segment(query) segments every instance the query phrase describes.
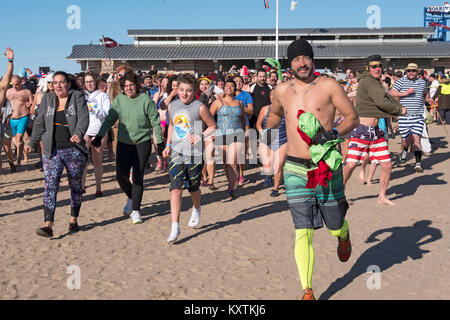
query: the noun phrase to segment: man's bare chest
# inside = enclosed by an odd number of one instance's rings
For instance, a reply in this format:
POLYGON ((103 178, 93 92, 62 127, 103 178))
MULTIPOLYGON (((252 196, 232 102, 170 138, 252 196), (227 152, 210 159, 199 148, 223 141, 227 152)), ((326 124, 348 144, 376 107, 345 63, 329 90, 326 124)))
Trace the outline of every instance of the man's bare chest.
POLYGON ((28 96, 26 92, 21 90, 21 91, 10 92, 10 93, 8 96, 8 100, 9 100, 14 103, 24 103, 28 101, 28 96))

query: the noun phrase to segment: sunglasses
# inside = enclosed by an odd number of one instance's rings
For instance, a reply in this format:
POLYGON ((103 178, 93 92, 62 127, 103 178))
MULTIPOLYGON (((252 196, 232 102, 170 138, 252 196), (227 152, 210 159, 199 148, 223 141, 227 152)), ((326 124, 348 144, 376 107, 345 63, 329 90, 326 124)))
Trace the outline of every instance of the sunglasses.
POLYGON ((410 73, 412 72, 416 72, 418 71, 413 69, 409 69, 407 70, 405 71, 410 73))
POLYGON ((382 68, 382 64, 377 64, 375 65, 371 65, 370 68, 374 69, 378 68, 382 68))

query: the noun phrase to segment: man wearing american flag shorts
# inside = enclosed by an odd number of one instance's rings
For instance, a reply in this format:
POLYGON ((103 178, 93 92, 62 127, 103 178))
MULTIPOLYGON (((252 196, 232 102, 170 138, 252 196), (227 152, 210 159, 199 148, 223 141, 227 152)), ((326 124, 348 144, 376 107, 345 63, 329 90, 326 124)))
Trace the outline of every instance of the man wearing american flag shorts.
POLYGON ((390 155, 387 142, 385 138, 384 131, 379 128, 378 124, 379 118, 388 118, 401 115, 406 113, 406 109, 385 90, 380 80, 383 71, 382 66, 381 56, 377 55, 368 56, 366 71, 362 72, 358 74, 358 88, 356 98, 356 109, 360 118, 360 125, 353 130, 350 135, 349 147, 346 164, 343 170, 343 183, 346 184, 357 164, 362 162, 367 154, 372 162, 379 163, 381 167, 380 182, 380 188, 377 201, 381 204, 393 205, 393 202, 386 197, 386 192, 390 177, 392 167, 390 155))
POLYGON ((399 129, 402 139, 402 144, 403 150, 401 156, 401 161, 405 163, 408 152, 408 148, 411 147, 414 152, 416 162, 415 167, 416 172, 422 172, 421 161, 422 152, 421 141, 422 134, 425 126, 425 110, 424 99, 427 93, 427 86, 425 80, 419 77, 419 70, 418 65, 414 63, 409 63, 406 69, 406 76, 397 80, 389 93, 394 97, 399 97, 402 105, 406 107, 408 114, 398 117, 399 129))

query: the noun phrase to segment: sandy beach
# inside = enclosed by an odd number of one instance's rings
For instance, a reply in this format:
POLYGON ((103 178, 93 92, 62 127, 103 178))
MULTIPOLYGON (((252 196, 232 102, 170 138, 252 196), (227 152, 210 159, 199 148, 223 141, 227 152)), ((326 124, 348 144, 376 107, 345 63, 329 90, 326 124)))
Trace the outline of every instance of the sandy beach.
MULTIPOLYGON (((189 194, 185 190, 180 222, 181 234, 177 243, 170 245, 165 242, 170 232, 169 178, 167 173, 147 172, 141 214, 145 223, 136 226, 121 214, 126 200, 115 179, 115 165, 105 157, 105 170, 103 186, 104 197, 96 199, 93 168, 91 163, 79 221, 81 232, 71 235, 67 234, 70 209, 70 192, 67 186, 61 186, 55 216, 54 237, 49 239, 36 236, 35 229, 43 225, 43 173, 32 166, 39 160, 33 153, 29 164, 19 168, 17 173, 11 174, 3 152, 3 170, 0 179, 0 299, 227 299, 300 299, 302 294, 294 255, 294 229, 283 188, 278 198, 269 198, 270 190, 263 187, 263 177, 256 166, 247 169, 246 177, 251 181, 237 191, 238 198, 231 202, 226 196, 226 179, 220 165, 216 178, 217 192, 202 188, 202 214, 199 228, 188 228, 191 205, 189 194), (78 266, 80 273, 80 288, 72 290, 67 287, 68 266, 78 266)), ((415 173, 412 153, 405 165, 394 165, 387 193, 396 206, 377 205, 378 180, 371 186, 363 185, 358 179, 359 166, 347 186, 346 195, 351 205, 347 214, 353 249, 349 262, 341 263, 336 256, 337 240, 324 228, 314 232, 315 264, 313 287, 317 298, 326 299, 400 300, 407 299, 450 299, 450 227, 449 222, 450 206, 446 199, 450 194, 450 151, 443 127, 429 124, 429 133, 435 151, 425 156, 422 162, 424 173, 415 173), (374 274, 367 270, 381 271, 374 274)), ((400 150, 400 136, 389 142, 392 157, 397 158, 400 150)), ((378 168, 374 178, 380 177, 378 168)))

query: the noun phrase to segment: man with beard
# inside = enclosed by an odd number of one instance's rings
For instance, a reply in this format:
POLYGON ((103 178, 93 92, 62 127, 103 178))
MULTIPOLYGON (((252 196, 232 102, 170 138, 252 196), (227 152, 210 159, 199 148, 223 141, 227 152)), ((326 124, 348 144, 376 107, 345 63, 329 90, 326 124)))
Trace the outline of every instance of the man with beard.
POLYGON ((348 208, 348 204, 345 197, 341 165, 332 173, 331 180, 326 183, 313 186, 309 185, 311 174, 315 174, 319 170, 318 165, 311 160, 310 146, 315 145, 325 145, 328 141, 332 141, 348 133, 360 123, 356 111, 343 90, 335 80, 327 77, 318 77, 313 73, 314 67, 314 55, 311 45, 304 39, 292 41, 287 50, 288 60, 294 73, 293 80, 279 84, 272 92, 271 97, 272 104, 266 124, 267 128, 278 128, 285 114, 287 138, 287 158, 284 168, 284 179, 288 203, 296 230, 295 251, 295 257, 304 294, 303 300, 315 300, 312 288, 312 276, 314 261, 314 251, 312 245, 313 230, 323 227, 323 220, 332 235, 338 238, 337 254, 340 261, 344 262, 349 259, 351 252, 351 247, 347 222, 344 218, 348 208), (299 119, 303 111, 320 123, 320 127, 315 135, 307 138, 300 134, 299 119), (336 109, 343 115, 344 119, 337 128, 333 128, 336 109))
POLYGON ((251 93, 254 103, 254 114, 249 120, 251 128, 256 128, 256 121, 259 115, 261 108, 267 105, 271 104, 270 98, 270 94, 272 87, 266 82, 267 80, 266 70, 263 68, 257 69, 257 82, 250 87, 251 93))
POLYGON ((391 96, 400 98, 400 104, 407 108, 407 114, 398 117, 399 129, 402 139, 402 144, 403 150, 401 156, 401 161, 405 163, 410 145, 414 152, 416 164, 415 165, 415 169, 418 173, 422 172, 421 161, 422 153, 421 140, 425 126, 425 117, 424 119, 425 110, 424 99, 427 93, 426 82, 419 75, 419 70, 417 64, 413 63, 409 63, 406 69, 406 76, 399 79, 390 91, 391 96))

